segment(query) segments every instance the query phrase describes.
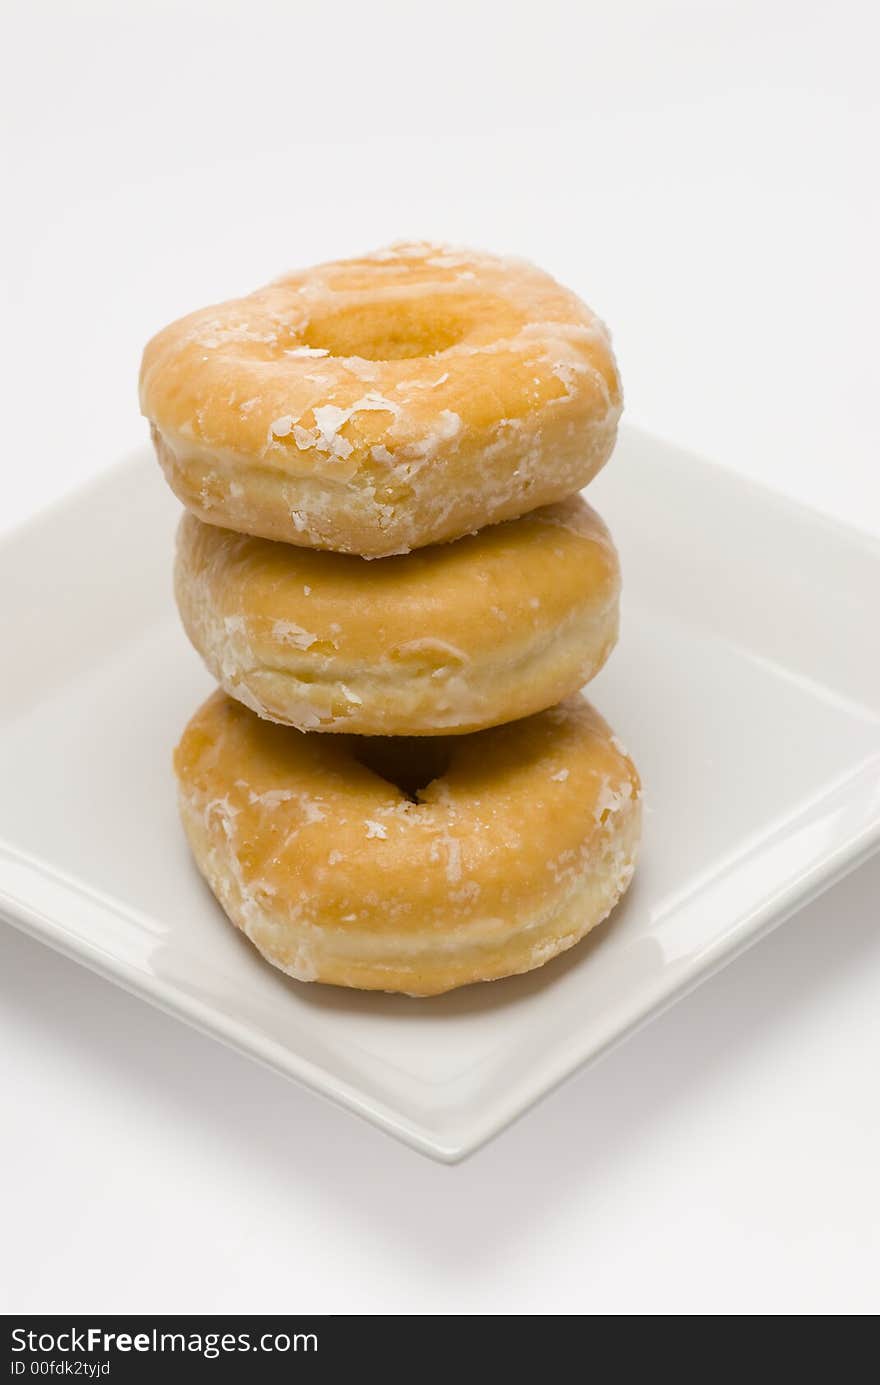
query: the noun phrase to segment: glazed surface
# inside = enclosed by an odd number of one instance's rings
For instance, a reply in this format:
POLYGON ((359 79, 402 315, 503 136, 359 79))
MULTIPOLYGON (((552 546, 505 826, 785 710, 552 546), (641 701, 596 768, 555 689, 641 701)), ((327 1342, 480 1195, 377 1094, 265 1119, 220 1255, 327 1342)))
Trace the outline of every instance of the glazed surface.
POLYGON ((578 297, 531 264, 418 243, 289 275, 249 296, 193 313, 164 329, 146 347, 141 370, 140 399, 167 479, 184 504, 206 522, 275 540, 373 557, 398 553, 453 538, 563 498, 584 487, 611 455, 621 408, 620 383, 606 328, 578 297))
POLYGON ((640 825, 640 785, 635 766, 598 713, 581 697, 516 723, 462 737, 414 741, 310 736, 268 723, 218 691, 193 717, 175 754, 182 818, 197 864, 229 916, 270 962, 294 977, 356 987, 426 995, 535 968, 573 944, 607 915, 631 880, 640 825))
POLYGON ((178 533, 175 590, 184 627, 207 666, 226 691, 263 716, 301 729, 376 735, 431 735, 474 730, 522 717, 554 704, 586 683, 602 667, 617 638, 620 577, 616 551, 601 518, 580 498, 575 498, 450 543, 370 564, 357 557, 314 551, 231 533, 184 514, 178 533))

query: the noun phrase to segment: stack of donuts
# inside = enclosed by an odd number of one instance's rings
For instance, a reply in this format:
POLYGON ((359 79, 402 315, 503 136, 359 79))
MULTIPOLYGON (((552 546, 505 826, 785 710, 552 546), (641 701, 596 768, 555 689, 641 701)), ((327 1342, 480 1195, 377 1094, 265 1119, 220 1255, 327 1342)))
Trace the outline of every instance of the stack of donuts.
POLYGON ((578 494, 612 454, 621 404, 619 379, 607 332, 581 300, 528 263, 423 244, 408 244, 287 276, 247 297, 197 312, 165 328, 146 346, 141 373, 141 401, 165 477, 186 508, 178 533, 174 589, 184 628, 220 687, 190 720, 175 756, 182 820, 196 863, 227 914, 272 964, 299 979, 425 996, 535 968, 570 946, 607 916, 631 880, 640 825, 640 779, 624 748, 579 691, 603 666, 617 639, 620 577, 616 550, 601 519, 578 494))

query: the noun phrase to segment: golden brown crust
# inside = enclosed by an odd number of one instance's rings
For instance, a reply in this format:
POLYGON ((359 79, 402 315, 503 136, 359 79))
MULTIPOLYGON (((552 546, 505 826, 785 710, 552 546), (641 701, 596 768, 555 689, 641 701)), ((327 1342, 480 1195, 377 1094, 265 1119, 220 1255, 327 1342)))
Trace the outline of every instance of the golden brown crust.
POLYGON ((299 979, 422 995, 532 969, 569 947, 606 916, 631 879, 639 831, 641 786, 634 765, 600 716, 580 697, 525 720, 468 736, 419 742, 305 735, 262 720, 219 692, 195 714, 174 756, 183 821, 196 861, 227 913, 271 963, 299 979), (408 793, 366 764, 397 758, 397 779, 411 781, 408 793))
POLYGON ((141 400, 166 477, 182 501, 203 520, 238 531, 298 545, 380 557, 452 538, 563 498, 585 486, 611 454, 621 407, 620 381, 604 326, 575 295, 529 264, 424 245, 405 246, 291 275, 243 299, 198 311, 164 329, 146 346, 141 373, 141 400))
POLYGON ((582 686, 601 669, 617 638, 620 569, 611 537, 598 515, 579 497, 450 543, 370 564, 357 557, 296 548, 217 529, 186 513, 178 531, 175 589, 182 622, 192 642, 225 690, 261 715, 302 729, 375 735, 433 735, 474 730, 522 717, 552 705, 582 686))

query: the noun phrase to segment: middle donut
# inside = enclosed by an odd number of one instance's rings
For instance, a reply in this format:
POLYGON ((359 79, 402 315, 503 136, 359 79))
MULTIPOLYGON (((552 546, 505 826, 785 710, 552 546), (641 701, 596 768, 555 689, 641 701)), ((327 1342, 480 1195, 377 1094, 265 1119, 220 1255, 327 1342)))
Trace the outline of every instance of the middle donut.
POLYGON ((605 524, 583 499, 575 497, 449 543, 375 561, 250 537, 209 525, 185 513, 178 532, 174 590, 184 627, 193 645, 226 692, 265 718, 306 730, 377 735, 433 735, 468 732, 511 721, 552 706, 590 680, 604 664, 617 639, 620 574, 616 551, 605 524))

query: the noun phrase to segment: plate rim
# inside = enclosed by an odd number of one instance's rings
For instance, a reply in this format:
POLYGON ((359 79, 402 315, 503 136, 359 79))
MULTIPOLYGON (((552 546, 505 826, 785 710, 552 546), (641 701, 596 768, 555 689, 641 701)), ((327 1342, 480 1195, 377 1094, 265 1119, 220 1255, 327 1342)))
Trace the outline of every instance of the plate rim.
POLYGON ((823 856, 787 886, 782 896, 770 898, 723 938, 715 940, 674 985, 656 987, 656 999, 618 1026, 609 1025, 607 1036, 596 1043, 585 1042, 573 1056, 560 1060, 550 1081, 533 1078, 526 1091, 517 1087, 517 1098, 495 1103, 490 1115, 481 1121, 474 1117, 463 1126, 451 1121, 444 1137, 340 1078, 228 1016, 225 1012, 175 990, 117 954, 107 953, 63 924, 51 911, 12 893, 3 880, 3 860, 25 868, 71 899, 85 898, 121 918, 138 911, 126 911, 118 901, 0 839, 0 918, 132 995, 344 1109, 349 1110, 420 1153, 444 1164, 455 1164, 470 1156, 518 1120, 574 1075, 592 1065, 640 1030, 880 851, 880 811, 861 830, 823 856))

